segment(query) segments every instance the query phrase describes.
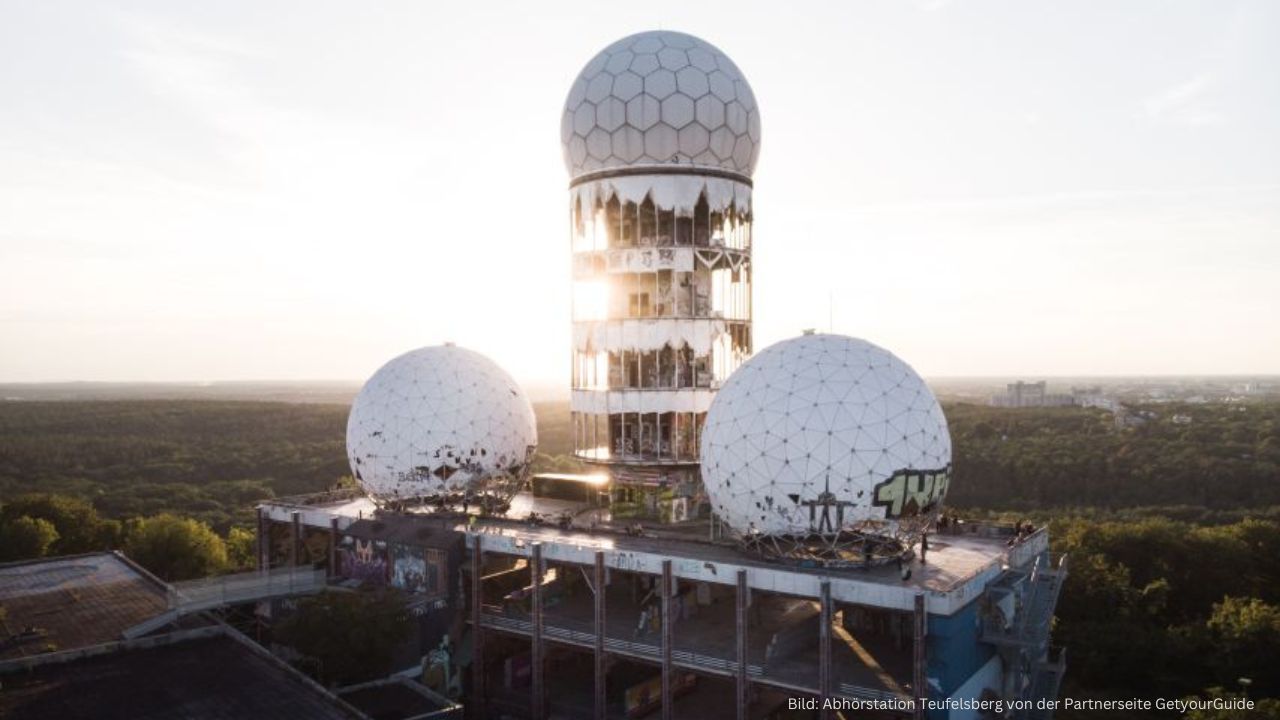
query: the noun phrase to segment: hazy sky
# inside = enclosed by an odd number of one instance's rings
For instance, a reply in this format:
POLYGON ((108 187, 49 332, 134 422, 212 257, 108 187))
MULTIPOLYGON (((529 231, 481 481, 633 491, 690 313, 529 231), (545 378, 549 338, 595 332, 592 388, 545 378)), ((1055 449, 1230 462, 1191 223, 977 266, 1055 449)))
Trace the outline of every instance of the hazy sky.
POLYGON ((569 263, 566 179, 558 142, 561 106, 572 79, 594 53, 621 35, 658 27, 697 34, 729 53, 750 79, 761 107, 764 143, 756 176, 756 348, 814 326, 860 336, 890 348, 928 376, 1280 372, 1280 2, 1196 2, 699 2, 588 3, 278 2, 127 3, 0 0, 0 381, 364 378, 401 350, 449 340, 487 353, 528 384, 566 383, 569 364, 569 263))

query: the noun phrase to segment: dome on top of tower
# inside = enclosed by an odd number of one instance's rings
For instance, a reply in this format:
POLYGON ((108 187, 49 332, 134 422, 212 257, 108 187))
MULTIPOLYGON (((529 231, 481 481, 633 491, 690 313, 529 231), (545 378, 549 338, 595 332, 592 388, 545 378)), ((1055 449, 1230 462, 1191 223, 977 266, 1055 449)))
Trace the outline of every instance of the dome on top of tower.
POLYGON ((639 33, 620 39, 600 52, 586 64, 570 88, 562 116, 561 137, 566 168, 573 179, 600 170, 672 164, 726 171, 748 177, 753 173, 758 157, 761 134, 759 111, 751 88, 742 72, 727 55, 702 39, 678 32, 659 30, 639 33))

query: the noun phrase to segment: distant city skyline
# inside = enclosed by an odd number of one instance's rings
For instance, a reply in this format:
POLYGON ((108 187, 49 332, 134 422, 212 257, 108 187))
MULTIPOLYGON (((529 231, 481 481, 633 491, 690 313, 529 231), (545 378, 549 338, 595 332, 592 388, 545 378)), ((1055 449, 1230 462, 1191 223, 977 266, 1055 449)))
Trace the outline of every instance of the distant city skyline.
POLYGON ((0 382, 365 379, 389 358, 418 346, 452 341, 486 354, 530 387, 568 387, 570 273, 565 170, 560 158, 559 113, 571 81, 597 51, 623 35, 660 26, 699 35, 731 55, 752 83, 761 111, 764 141, 755 180, 755 350, 811 327, 862 337, 890 349, 928 378, 1252 375, 1280 370, 1280 5, 1250 1, 1098 4, 924 0, 912 3, 813 3, 783 14, 770 3, 649 3, 637 7, 507 4, 177 3, 8 3, 0 12, 0 382))

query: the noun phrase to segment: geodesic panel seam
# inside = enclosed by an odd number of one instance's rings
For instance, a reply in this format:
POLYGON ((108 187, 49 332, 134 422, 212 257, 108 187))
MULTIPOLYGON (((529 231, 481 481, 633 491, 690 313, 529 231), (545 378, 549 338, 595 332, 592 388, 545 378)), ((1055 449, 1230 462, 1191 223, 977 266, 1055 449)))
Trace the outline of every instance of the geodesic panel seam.
POLYGON ((697 37, 670 31, 650 31, 623 38, 604 49, 587 63, 571 87, 562 115, 561 136, 566 166, 572 177, 602 169, 635 165, 672 163, 719 168, 751 176, 759 156, 760 118, 754 94, 740 70, 724 53, 697 37))
POLYGON ((534 414, 525 393, 503 369, 479 353, 448 345, 413 350, 388 362, 367 381, 353 403, 347 425, 347 452, 353 475, 369 495, 380 500, 430 497, 467 492, 487 492, 489 483, 524 475, 537 441, 534 414))
POLYGON ((739 533, 798 534, 865 528, 869 522, 893 529, 898 523, 939 511, 950 477, 951 445, 945 418, 932 392, 910 366, 883 348, 862 340, 836 335, 808 335, 774 344, 747 361, 722 385, 708 413, 702 436, 702 476, 715 512, 739 533))

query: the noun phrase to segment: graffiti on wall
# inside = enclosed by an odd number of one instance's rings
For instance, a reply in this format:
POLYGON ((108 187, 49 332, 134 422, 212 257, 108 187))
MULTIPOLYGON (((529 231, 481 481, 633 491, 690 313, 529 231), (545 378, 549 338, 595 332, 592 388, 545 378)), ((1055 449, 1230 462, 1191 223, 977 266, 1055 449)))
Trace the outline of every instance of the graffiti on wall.
POLYGON ((949 485, 950 467, 935 470, 899 470, 888 479, 875 486, 873 505, 885 508, 885 517, 891 519, 911 517, 932 511, 945 496, 949 485))
POLYGON ((390 545, 392 568, 392 585, 409 593, 421 593, 426 591, 426 582, 427 566, 422 549, 396 543, 390 545))
POLYGON ((338 550, 340 573, 344 578, 375 584, 386 584, 388 574, 387 543, 383 541, 360 539, 345 535, 339 543, 338 550))

